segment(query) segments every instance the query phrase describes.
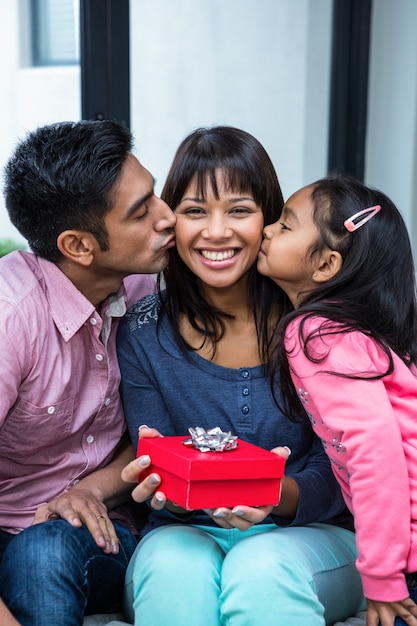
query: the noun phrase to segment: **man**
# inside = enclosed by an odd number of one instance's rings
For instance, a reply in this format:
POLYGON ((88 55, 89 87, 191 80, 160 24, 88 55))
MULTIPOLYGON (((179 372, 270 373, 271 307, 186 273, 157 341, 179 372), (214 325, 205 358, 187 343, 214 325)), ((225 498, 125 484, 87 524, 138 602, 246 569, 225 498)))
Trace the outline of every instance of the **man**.
POLYGON ((0 553, 0 596, 22 626, 80 626, 85 614, 118 610, 127 563, 136 545, 135 530, 122 504, 130 499, 120 471, 134 456, 131 444, 124 438, 125 426, 118 390, 120 378, 115 349, 116 326, 128 305, 155 288, 153 278, 127 275, 159 272, 168 264, 168 249, 174 245, 174 215, 167 205, 154 195, 154 178, 132 154, 132 138, 128 130, 112 121, 55 124, 38 129, 20 143, 5 168, 5 198, 10 220, 27 240, 32 252, 13 252, 0 260, 0 553))

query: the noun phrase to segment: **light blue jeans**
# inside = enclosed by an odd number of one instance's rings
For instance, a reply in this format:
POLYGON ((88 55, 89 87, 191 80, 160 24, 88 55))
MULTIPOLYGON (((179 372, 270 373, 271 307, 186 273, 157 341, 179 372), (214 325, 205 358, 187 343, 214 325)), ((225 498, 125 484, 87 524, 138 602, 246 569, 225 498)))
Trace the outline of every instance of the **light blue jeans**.
POLYGON ((136 626, 261 626, 323 626, 347 618, 365 607, 360 578, 355 566, 356 550, 354 534, 342 528, 321 524, 298 527, 281 528, 270 524, 255 526, 246 531, 194 525, 170 525, 153 530, 140 542, 128 567, 125 591, 125 613, 136 626))

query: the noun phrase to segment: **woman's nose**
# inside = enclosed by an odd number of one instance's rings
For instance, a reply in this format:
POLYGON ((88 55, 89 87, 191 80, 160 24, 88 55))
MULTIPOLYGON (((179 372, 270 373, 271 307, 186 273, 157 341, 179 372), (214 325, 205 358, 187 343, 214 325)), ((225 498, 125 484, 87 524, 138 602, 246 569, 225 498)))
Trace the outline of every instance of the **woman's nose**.
POLYGON ((231 236, 233 231, 228 224, 226 219, 222 216, 212 216, 208 221, 203 231, 203 235, 207 238, 216 239, 216 238, 221 239, 227 238, 231 236))

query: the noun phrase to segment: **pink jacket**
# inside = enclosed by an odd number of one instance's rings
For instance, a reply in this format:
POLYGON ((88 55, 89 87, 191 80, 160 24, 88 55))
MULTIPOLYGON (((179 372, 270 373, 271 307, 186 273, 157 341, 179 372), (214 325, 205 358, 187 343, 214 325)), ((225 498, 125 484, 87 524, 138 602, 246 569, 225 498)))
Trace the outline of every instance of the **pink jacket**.
MULTIPOLYGON (((356 380, 333 375, 325 371, 365 376, 384 372, 387 368, 387 357, 372 339, 357 331, 318 338, 311 344, 316 354, 326 357, 317 364, 305 358, 298 339, 299 318, 287 328, 286 345, 288 351, 292 378, 315 432, 319 436, 332 463, 334 473, 341 486, 348 507, 354 515, 358 553, 357 566, 362 578, 364 594, 367 598, 382 601, 396 601, 408 597, 404 573, 417 571, 417 372, 415 368, 410 369, 393 353, 394 369, 393 373, 378 380, 356 380)), ((316 318, 308 321, 305 327, 306 333, 318 327, 323 320, 316 318)))

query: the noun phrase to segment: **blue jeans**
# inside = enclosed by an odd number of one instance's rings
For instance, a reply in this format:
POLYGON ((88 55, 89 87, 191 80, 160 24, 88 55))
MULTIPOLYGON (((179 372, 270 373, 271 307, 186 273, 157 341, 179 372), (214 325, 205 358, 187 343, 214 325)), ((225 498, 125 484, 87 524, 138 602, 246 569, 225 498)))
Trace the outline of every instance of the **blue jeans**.
POLYGON ((84 614, 112 612, 120 609, 127 564, 135 549, 137 542, 130 530, 118 523, 114 523, 120 542, 119 555, 106 555, 97 545, 86 527, 74 528, 64 520, 59 519, 28 527, 16 536, 0 530, 0 550, 3 555, 0 567, 0 595, 22 626, 79 626, 83 624, 84 614))
POLYGON ((171 525, 155 529, 141 540, 127 569, 125 596, 125 614, 138 626, 179 626, 188 625, 279 626, 323 626, 347 618, 365 607, 360 578, 355 566, 357 556, 354 534, 344 529, 322 524, 283 528, 268 524, 255 526, 246 531, 194 525, 171 525))

